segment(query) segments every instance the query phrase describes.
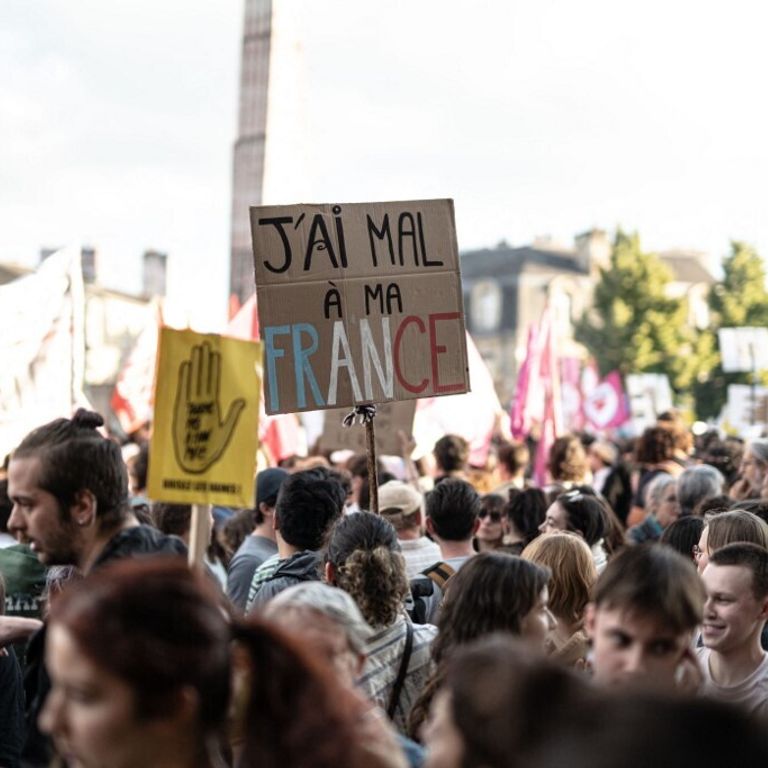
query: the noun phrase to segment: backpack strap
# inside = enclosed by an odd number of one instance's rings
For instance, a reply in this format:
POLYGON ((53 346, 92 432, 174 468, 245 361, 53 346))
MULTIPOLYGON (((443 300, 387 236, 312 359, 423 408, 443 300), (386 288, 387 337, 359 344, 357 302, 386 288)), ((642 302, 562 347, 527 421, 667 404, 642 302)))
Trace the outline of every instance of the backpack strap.
POLYGON ((394 719, 395 710, 399 701, 407 672, 412 651, 414 631, 413 626, 409 618, 406 618, 406 637, 404 649, 401 658, 397 677, 393 686, 390 696, 387 708, 387 713, 390 719, 394 719))
POLYGON ((429 578, 443 591, 447 582, 455 573, 455 569, 449 564, 443 561, 438 562, 421 572, 429 578))

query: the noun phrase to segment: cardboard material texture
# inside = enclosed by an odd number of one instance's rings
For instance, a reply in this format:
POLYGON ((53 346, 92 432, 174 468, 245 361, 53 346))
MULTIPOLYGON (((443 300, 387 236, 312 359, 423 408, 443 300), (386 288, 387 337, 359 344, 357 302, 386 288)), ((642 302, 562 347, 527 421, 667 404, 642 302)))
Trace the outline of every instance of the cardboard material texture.
POLYGON ((461 393, 469 389, 463 306, 453 204, 451 199, 360 204, 271 206, 250 208, 259 321, 264 348, 265 403, 268 414, 342 407, 461 393))
MULTIPOLYGON (((415 399, 406 401, 386 403, 378 406, 375 419, 375 439, 377 455, 400 455, 402 450, 397 431, 402 430, 409 438, 412 433, 416 403, 415 399)), ((352 450, 356 453, 366 453, 366 433, 365 426, 357 423, 348 428, 343 426, 343 418, 349 413, 349 409, 335 409, 325 411, 325 422, 319 445, 320 451, 344 449, 352 450)))
POLYGON ((150 449, 148 494, 152 499, 174 503, 209 504, 237 507, 252 507, 258 432, 259 403, 261 384, 256 365, 261 355, 261 343, 162 327, 160 334, 155 395, 155 413, 150 449))

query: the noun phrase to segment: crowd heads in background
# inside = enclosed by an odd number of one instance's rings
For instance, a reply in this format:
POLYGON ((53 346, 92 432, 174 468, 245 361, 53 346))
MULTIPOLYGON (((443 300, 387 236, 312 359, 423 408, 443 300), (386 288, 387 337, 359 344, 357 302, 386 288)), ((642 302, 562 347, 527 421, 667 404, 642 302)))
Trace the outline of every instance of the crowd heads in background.
POLYGON ((12 452, 0 484, 0 599, 0 764, 15 767, 66 764, 96 767, 245 768, 280 765, 307 768, 554 768, 558 766, 636 766, 765 765, 768 755, 768 438, 741 441, 710 432, 695 439, 677 412, 667 412, 634 439, 613 440, 612 435, 560 434, 545 453, 535 440, 513 441, 498 435, 484 448, 449 433, 415 456, 409 435, 396 436, 403 455, 377 457, 375 485, 367 455, 337 450, 261 463, 253 481, 254 503, 247 509, 214 508, 203 521, 191 506, 147 498, 148 445, 122 446, 106 434, 101 416, 81 410, 31 431, 12 452), (206 545, 189 560, 194 519, 206 545))

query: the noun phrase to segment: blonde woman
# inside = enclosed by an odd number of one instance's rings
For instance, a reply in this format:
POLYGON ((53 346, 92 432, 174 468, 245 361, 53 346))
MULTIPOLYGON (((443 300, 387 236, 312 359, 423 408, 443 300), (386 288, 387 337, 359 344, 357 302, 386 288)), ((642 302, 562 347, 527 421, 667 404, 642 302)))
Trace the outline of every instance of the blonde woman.
POLYGON ((534 539, 523 551, 522 558, 551 569, 549 585, 549 608, 558 623, 549 633, 548 642, 553 657, 567 665, 580 665, 584 663, 588 649, 588 639, 583 627, 586 606, 590 600, 592 590, 597 579, 597 572, 590 549, 581 537, 570 533, 555 533, 534 539))

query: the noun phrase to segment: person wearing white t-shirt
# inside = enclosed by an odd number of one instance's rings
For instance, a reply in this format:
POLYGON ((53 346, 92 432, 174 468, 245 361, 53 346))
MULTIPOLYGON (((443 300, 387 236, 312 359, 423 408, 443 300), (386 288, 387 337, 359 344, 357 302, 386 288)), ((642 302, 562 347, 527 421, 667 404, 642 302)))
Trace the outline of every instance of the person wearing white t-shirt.
POLYGON ((710 557, 709 562, 702 574, 707 596, 702 627, 703 648, 697 649, 703 675, 702 694, 739 705, 751 713, 768 717, 768 654, 761 648, 760 637, 768 616, 768 550, 752 543, 734 543, 717 550, 710 557))

